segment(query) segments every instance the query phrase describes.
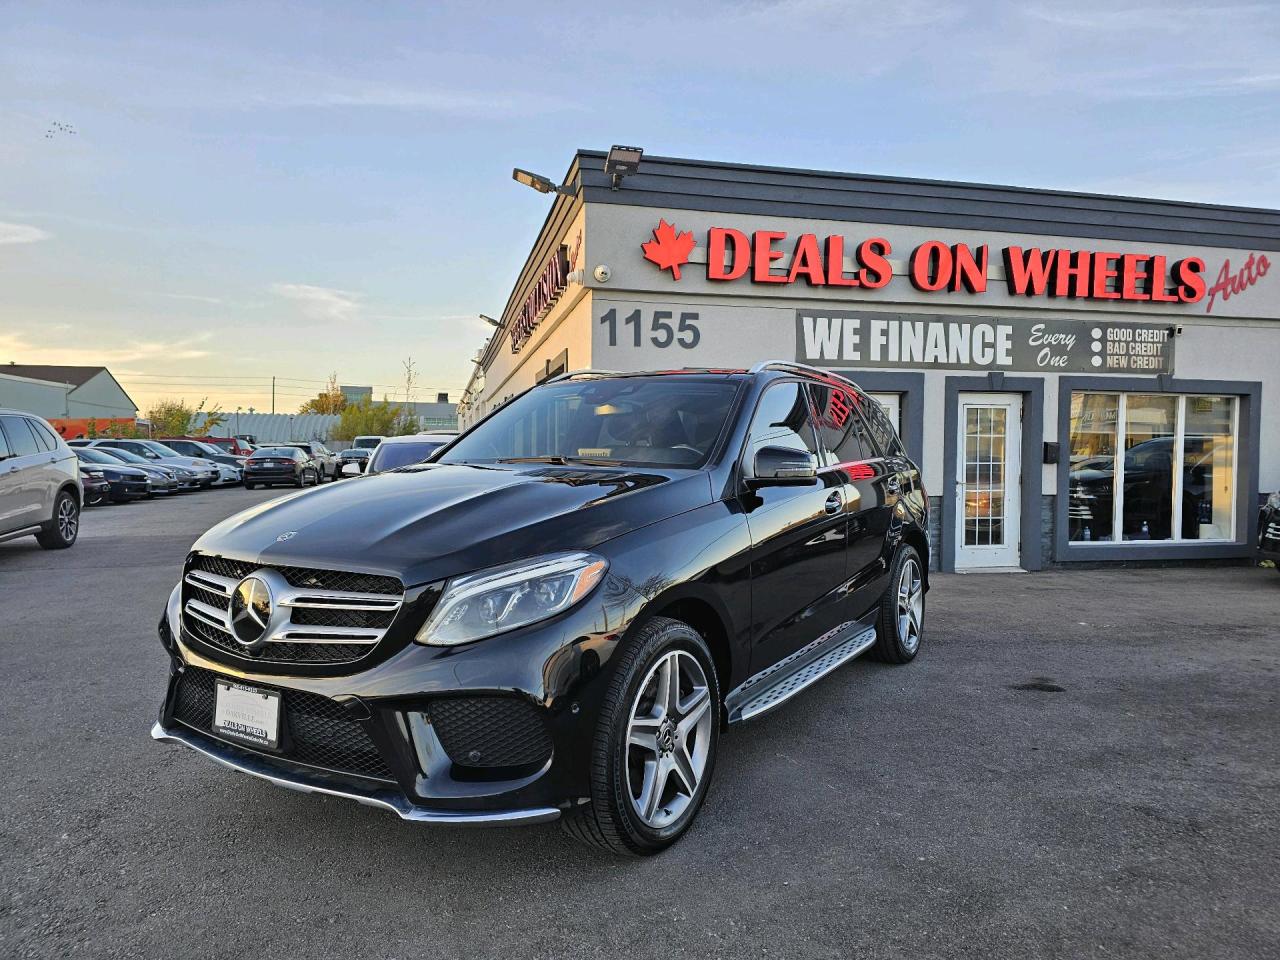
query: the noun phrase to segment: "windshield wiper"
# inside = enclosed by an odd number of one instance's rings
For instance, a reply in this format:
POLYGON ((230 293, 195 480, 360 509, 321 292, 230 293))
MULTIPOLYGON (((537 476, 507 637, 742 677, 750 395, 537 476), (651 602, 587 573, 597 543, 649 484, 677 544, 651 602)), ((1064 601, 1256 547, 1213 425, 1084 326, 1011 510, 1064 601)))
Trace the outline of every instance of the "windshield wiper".
POLYGON ((547 455, 549 456, 499 458, 494 462, 503 463, 544 463, 553 465, 566 466, 572 464, 588 464, 619 465, 621 461, 602 458, 578 457, 566 457, 559 455, 547 455))

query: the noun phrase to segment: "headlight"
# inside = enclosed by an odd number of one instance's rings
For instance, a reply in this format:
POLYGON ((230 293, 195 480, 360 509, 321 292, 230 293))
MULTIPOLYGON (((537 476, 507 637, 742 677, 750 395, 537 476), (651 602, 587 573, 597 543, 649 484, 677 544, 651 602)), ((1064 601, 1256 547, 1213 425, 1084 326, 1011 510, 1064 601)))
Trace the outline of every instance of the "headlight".
POLYGON ((103 478, 105 475, 103 470, 99 469, 86 469, 81 472, 86 476, 94 478, 103 478))
POLYGON ((1280 491, 1278 491, 1270 494, 1267 501, 1267 504, 1270 508, 1280 510, 1280 491))
POLYGON ((418 642, 432 645, 452 646, 486 638, 543 620, 564 611, 586 596, 601 580, 607 570, 608 562, 592 553, 575 552, 548 555, 498 567, 455 578, 447 583, 444 593, 433 612, 416 636, 418 642))
POLYGON ((166 616, 170 632, 175 640, 179 639, 181 635, 181 581, 172 589, 166 604, 166 616))

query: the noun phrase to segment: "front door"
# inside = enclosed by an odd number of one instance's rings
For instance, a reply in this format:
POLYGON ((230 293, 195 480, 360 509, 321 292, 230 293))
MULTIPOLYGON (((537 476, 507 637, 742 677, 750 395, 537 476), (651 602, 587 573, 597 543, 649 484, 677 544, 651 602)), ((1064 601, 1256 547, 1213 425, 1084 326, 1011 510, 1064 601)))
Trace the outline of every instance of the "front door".
POLYGON ((959 395, 955 494, 957 498, 955 541, 956 569, 1011 568, 1019 566, 1021 514, 1021 421, 1022 399, 1020 394, 974 393, 959 395))
MULTIPOLYGON (((811 483, 794 486, 765 486, 741 496, 751 541, 752 626, 752 672, 759 671, 823 636, 849 618, 847 593, 841 588, 846 578, 846 552, 848 532, 849 485, 838 471, 822 471, 811 483)), ((764 391, 754 415, 745 456, 750 464, 760 447, 776 446, 808 452, 817 457, 818 450, 807 392, 800 382, 773 383, 764 391)))

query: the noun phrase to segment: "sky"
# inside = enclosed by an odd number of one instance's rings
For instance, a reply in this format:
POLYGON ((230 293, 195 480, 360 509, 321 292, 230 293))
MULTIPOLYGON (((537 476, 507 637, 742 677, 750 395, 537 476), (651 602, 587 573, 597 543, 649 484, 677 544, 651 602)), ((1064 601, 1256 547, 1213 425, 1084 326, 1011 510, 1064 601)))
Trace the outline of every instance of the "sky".
POLYGON ((406 360, 414 361, 417 400, 461 391, 488 330, 477 314, 499 315, 551 201, 509 179, 514 165, 560 180, 577 148, 637 143, 650 154, 1043 187, 1280 208, 1280 3, 1033 3, 856 0, 659 4, 351 3, 67 3, 0 0, 0 362, 107 364, 143 409, 164 396, 267 411, 271 376, 277 377, 277 410, 292 411, 330 375, 403 399, 406 360))

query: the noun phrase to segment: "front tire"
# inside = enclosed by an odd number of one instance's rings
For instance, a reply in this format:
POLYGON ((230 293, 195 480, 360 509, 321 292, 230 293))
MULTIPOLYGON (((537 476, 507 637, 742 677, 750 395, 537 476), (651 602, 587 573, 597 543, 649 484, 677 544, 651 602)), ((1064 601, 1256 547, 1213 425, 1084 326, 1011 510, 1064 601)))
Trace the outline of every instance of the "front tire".
POLYGON ((80 505, 78 499, 67 490, 60 492, 55 500, 53 516, 44 529, 36 535, 37 542, 43 549, 65 549, 71 547, 77 539, 80 519, 80 505))
POLYGON ((895 554, 890 570, 889 585, 881 601, 881 607, 877 623, 877 640, 871 652, 876 659, 893 664, 904 664, 914 659, 918 652, 923 635, 925 604, 923 566, 919 555, 914 548, 902 544, 895 554))
POLYGON ((720 691, 712 657, 703 638, 685 623, 665 618, 654 618, 617 654, 618 662, 599 714, 591 761, 591 796, 589 802, 569 811, 561 821, 565 831, 580 842, 621 855, 644 856, 656 854, 676 842, 693 822, 705 798, 715 765, 721 713, 720 691))
POLYGON ((256 488, 256 484, 246 481, 242 484, 246 490, 253 490, 256 488))

